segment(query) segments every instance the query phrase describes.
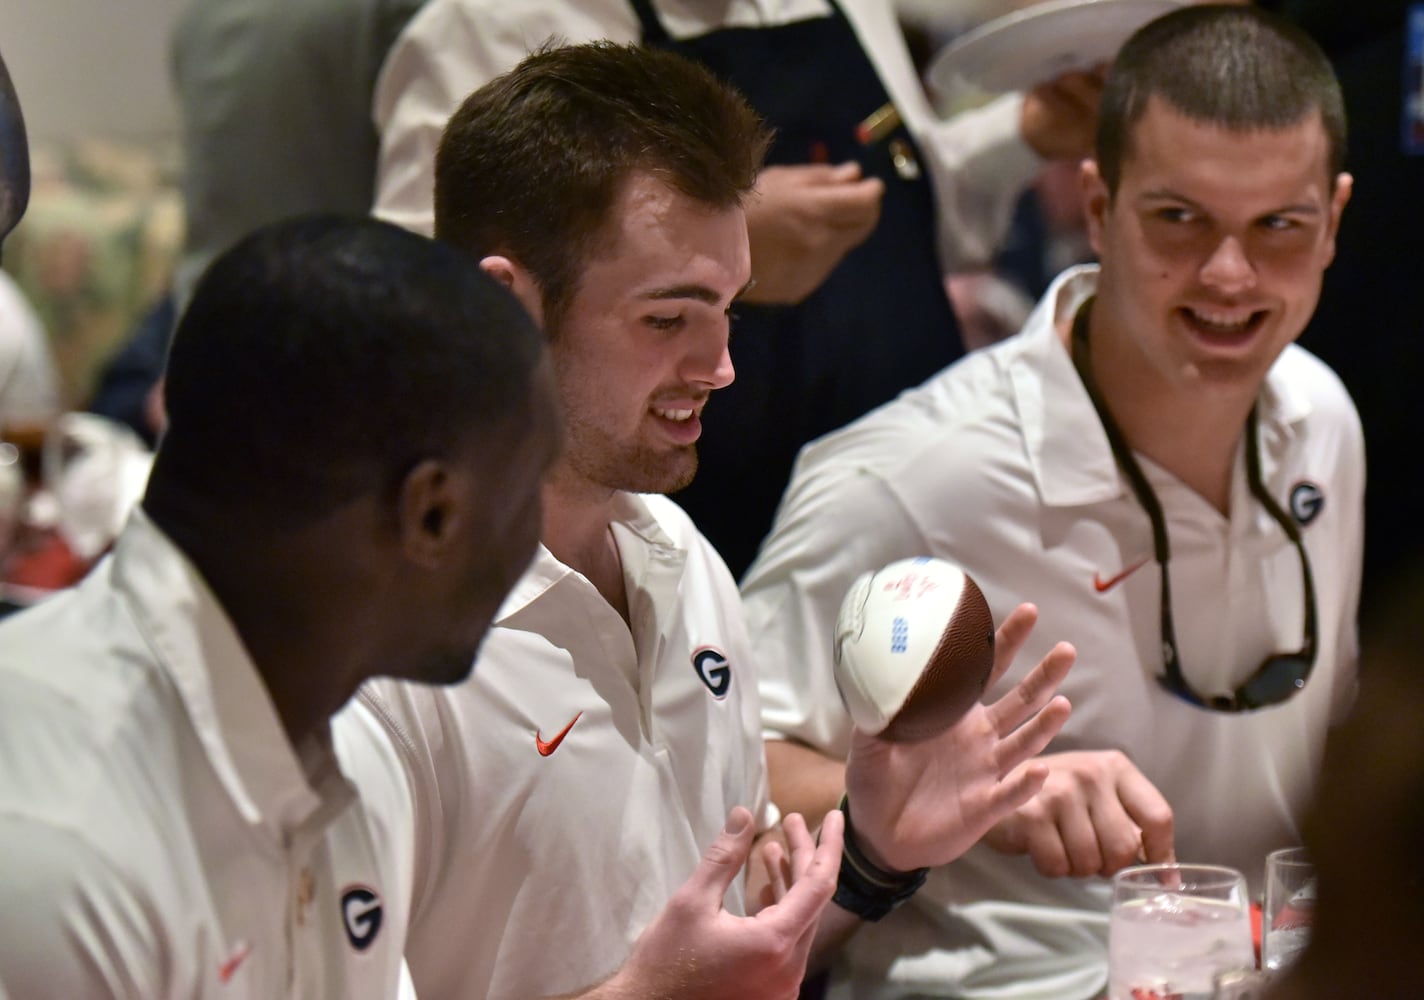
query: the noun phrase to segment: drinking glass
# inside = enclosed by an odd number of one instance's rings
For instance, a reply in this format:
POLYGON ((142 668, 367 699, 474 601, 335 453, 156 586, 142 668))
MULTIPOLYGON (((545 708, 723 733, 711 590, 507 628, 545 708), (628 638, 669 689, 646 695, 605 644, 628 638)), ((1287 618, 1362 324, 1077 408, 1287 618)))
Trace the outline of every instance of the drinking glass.
POLYGON ((1109 927, 1109 1000, 1206 1000, 1212 996, 1218 973, 1255 967, 1246 882, 1240 871, 1222 866, 1191 864, 1154 864, 1127 868, 1114 875, 1109 927))
POLYGON ((1287 848, 1272 852, 1267 856, 1265 900, 1262 921, 1262 965, 1271 973, 1278 972, 1292 963, 1308 942, 1316 895, 1316 876, 1315 869, 1304 848, 1287 848))

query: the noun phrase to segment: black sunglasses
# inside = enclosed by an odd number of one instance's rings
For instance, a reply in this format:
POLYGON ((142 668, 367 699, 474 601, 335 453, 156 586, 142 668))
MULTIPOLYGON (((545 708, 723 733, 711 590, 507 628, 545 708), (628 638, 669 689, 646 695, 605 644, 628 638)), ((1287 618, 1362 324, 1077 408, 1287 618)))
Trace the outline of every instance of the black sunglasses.
POLYGON ((1173 624, 1168 566, 1170 555, 1164 515, 1158 501, 1100 395, 1090 369, 1087 346, 1090 299, 1077 311, 1072 332, 1072 358, 1097 412, 1117 462, 1151 521, 1155 556, 1161 575, 1161 636, 1165 673, 1157 679, 1166 690, 1190 704, 1209 710, 1228 713, 1252 711, 1282 703, 1304 688, 1317 656, 1316 602, 1310 563, 1297 525, 1268 493, 1261 477, 1257 412, 1253 406, 1247 422, 1247 474, 1250 491, 1287 535, 1301 559, 1305 607, 1303 644, 1297 652, 1270 654, 1247 680, 1229 694, 1203 696, 1191 687, 1182 672, 1173 624))

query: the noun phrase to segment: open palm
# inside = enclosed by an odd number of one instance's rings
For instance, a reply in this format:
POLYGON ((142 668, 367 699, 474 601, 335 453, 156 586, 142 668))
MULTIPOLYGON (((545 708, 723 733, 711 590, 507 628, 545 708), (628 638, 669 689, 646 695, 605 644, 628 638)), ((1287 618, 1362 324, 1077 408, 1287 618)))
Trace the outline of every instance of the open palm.
MULTIPOLYGON (((856 839, 872 861, 888 869, 902 871, 945 864, 963 854, 1004 817, 1029 800, 1045 782, 1048 767, 1033 758, 1043 750, 1066 721, 1071 710, 1067 699, 1054 694, 1077 656, 1071 645, 1059 642, 1021 682, 991 705, 976 704, 958 721, 938 735, 919 742, 893 742, 855 731, 847 760, 846 783, 856 839)), ((999 633, 993 682, 1005 671, 1033 624, 1033 615, 1019 610, 999 633)))

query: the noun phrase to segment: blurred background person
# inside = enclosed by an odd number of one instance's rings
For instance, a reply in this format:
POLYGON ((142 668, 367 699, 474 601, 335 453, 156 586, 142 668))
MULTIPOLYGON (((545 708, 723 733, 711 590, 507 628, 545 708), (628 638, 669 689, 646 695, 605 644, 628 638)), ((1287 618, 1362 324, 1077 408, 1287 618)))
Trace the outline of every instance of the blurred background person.
POLYGON ((183 257, 175 277, 179 312, 197 275, 216 254, 259 225, 298 213, 320 211, 365 213, 372 203, 378 140, 370 110, 376 76, 392 42, 425 0, 187 0, 171 38, 172 79, 181 119, 186 237, 183 257))

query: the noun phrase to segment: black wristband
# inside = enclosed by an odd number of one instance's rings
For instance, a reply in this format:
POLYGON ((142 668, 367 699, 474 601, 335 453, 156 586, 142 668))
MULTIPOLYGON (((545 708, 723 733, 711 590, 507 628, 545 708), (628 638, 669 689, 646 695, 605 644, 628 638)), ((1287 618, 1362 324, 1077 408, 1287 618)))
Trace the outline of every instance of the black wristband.
POLYGON ((907 872, 888 871, 876 865, 864 856, 854 836, 847 796, 843 796, 839 807, 845 817, 843 849, 836 890, 832 900, 835 904, 866 921, 877 922, 912 896, 924 883, 929 869, 922 868, 907 872))

